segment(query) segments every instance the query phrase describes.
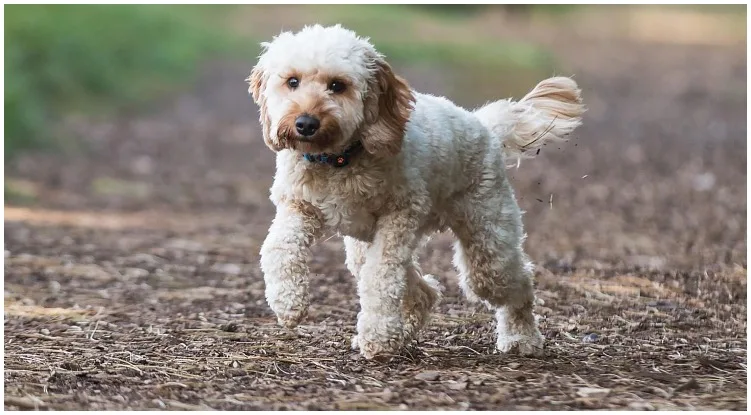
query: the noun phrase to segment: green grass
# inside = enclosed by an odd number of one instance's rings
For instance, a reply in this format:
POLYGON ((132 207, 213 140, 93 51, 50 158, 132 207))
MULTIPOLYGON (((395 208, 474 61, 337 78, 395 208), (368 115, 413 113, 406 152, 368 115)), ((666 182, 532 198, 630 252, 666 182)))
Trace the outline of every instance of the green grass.
POLYGON ((269 40, 271 35, 258 30, 254 22, 269 23, 269 19, 279 19, 266 27, 285 27, 288 20, 328 24, 341 23, 372 39, 378 48, 391 60, 408 64, 438 65, 465 75, 470 71, 497 72, 496 68, 517 68, 521 70, 551 66, 550 54, 536 46, 477 36, 480 32, 471 29, 471 18, 488 6, 413 6, 391 5, 281 6, 275 13, 266 16, 267 7, 246 7, 247 13, 238 17, 238 6, 94 5, 8 5, 5 9, 5 160, 11 159, 21 152, 31 149, 80 150, 81 139, 66 137, 56 127, 60 120, 71 114, 106 115, 122 109, 134 108, 175 89, 191 79, 199 65, 217 54, 230 52, 252 65, 259 50, 258 39, 269 40), (450 30, 437 38, 425 33, 426 28, 432 33, 450 30), (237 27, 229 23, 237 17, 237 27))
POLYGON ((63 139, 49 129, 62 115, 80 111, 91 112, 105 112, 144 101, 165 92, 193 74, 198 65, 208 54, 222 52, 232 43, 216 29, 221 20, 216 10, 209 7, 192 6, 128 5, 7 5, 5 10, 5 160, 29 148, 56 147, 63 139))

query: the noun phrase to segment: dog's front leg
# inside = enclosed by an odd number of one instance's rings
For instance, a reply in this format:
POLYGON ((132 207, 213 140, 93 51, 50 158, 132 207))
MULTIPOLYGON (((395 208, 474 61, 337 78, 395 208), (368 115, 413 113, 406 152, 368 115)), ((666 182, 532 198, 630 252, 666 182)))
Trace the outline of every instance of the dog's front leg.
POLYGON ((295 327, 306 316, 309 303, 308 296, 308 271, 307 262, 311 246, 322 230, 323 221, 314 206, 302 202, 279 203, 276 216, 272 223, 268 235, 261 248, 261 269, 264 274, 266 299, 270 307, 276 314, 279 324, 289 328, 295 327))
POLYGON ((418 240, 417 231, 419 227, 418 222, 411 211, 401 211, 380 217, 375 237, 366 254, 365 262, 361 269, 358 285, 361 307, 358 319, 356 343, 365 357, 370 358, 380 354, 397 352, 405 342, 402 317, 402 304, 406 293, 407 279, 406 270, 412 259, 412 255, 418 240))

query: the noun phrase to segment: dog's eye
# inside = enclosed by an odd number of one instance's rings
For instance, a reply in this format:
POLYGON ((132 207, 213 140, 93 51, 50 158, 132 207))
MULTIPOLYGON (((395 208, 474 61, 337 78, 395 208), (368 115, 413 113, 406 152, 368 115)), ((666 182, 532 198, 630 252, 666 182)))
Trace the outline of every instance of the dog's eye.
POLYGON ((346 88, 346 84, 340 81, 334 80, 336 81, 332 81, 328 86, 328 89, 335 93, 339 93, 343 92, 346 88))
POLYGON ((287 84, 290 88, 294 89, 298 87, 300 82, 298 78, 294 77, 292 77, 287 80, 287 84))

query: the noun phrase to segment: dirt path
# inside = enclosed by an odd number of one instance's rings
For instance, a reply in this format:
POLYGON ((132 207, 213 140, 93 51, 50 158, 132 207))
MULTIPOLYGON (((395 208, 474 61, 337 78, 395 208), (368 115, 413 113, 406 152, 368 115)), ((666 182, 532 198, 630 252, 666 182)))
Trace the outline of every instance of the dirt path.
MULTIPOLYGON (((547 39, 583 87, 590 110, 577 138, 510 172, 526 215, 527 249, 536 263, 541 329, 547 339, 545 355, 537 360, 492 354, 491 314, 466 304, 458 292, 448 236, 438 236, 422 256, 426 271, 439 275, 447 296, 418 344, 387 364, 365 361, 348 348, 358 309, 354 284, 343 263, 342 243, 336 238, 318 243, 313 260, 312 309, 306 324, 291 332, 277 327, 265 303, 257 255, 274 211, 266 197, 273 173, 273 158, 260 141, 255 109, 242 85, 251 62, 211 64, 193 89, 140 115, 124 115, 110 124, 70 119, 70 127, 89 140, 90 151, 73 159, 57 155, 27 157, 7 174, 36 191, 38 204, 33 207, 5 207, 5 408, 94 409, 568 409, 591 408, 654 409, 745 409, 747 404, 746 202, 746 60, 744 48, 640 44, 589 41, 584 48, 570 39, 547 39)), ((406 74, 417 89, 441 93, 440 73, 406 74)))

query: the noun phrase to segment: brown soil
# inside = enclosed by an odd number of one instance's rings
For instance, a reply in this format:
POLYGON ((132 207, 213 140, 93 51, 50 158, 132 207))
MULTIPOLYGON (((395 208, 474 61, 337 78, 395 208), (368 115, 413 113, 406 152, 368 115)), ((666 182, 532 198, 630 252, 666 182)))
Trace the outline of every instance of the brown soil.
MULTIPOLYGON (((571 142, 543 150, 539 157, 509 171, 525 214, 528 252, 535 261, 541 329, 547 340, 543 358, 495 355, 490 313, 465 302, 457 288, 449 237, 437 236, 422 255, 425 271, 439 276, 447 295, 419 342, 387 363, 367 361, 348 348, 359 307, 354 282, 345 268, 341 242, 337 237, 318 242, 311 263, 313 304, 308 321, 293 331, 278 327, 264 300, 257 253, 274 212, 267 196, 275 161, 260 139, 256 111, 242 83, 252 62, 210 64, 192 90, 138 114, 124 114, 111 123, 71 118, 68 127, 87 140, 89 150, 77 156, 29 155, 10 168, 7 175, 36 196, 34 207, 5 206, 5 409, 85 409, 745 409, 747 405, 746 78, 745 46, 703 46, 643 44, 555 37, 547 40, 565 66, 558 73, 575 73, 590 107, 583 127, 571 142)), ((406 73, 417 89, 441 93, 440 72, 406 73)))

